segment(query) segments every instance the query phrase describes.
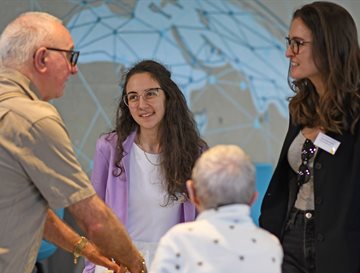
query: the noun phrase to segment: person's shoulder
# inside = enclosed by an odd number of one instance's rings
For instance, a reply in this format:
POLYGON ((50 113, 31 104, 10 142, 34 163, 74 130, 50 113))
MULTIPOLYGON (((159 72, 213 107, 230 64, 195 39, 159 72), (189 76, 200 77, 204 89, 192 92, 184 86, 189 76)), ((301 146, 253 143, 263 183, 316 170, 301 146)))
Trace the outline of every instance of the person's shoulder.
POLYGON ((185 240, 186 238, 191 237, 194 235, 194 231, 196 231, 198 223, 195 221, 190 221, 192 222, 181 223, 177 224, 168 230, 162 238, 162 240, 176 240, 177 238, 181 241, 185 240))
POLYGON ((268 242, 276 245, 280 245, 280 242, 278 238, 274 235, 268 231, 260 227, 256 227, 258 233, 263 239, 268 241, 268 242))
POLYGON ((102 143, 116 143, 117 141, 117 136, 116 132, 112 131, 110 132, 104 133, 98 138, 97 142, 102 143))
POLYGON ((96 142, 96 146, 97 150, 102 150, 115 149, 115 148, 117 144, 117 134, 114 132, 108 132, 110 133, 105 133, 100 136, 97 140, 96 142))
POLYGON ((8 109, 13 113, 18 116, 18 118, 26 120, 32 124, 44 119, 48 118, 56 121, 62 123, 61 118, 54 106, 53 107, 50 103, 39 100, 32 100, 26 97, 17 97, 4 101, 1 106, 8 109))
POLYGON ((190 221, 192 222, 181 223, 177 224, 171 228, 169 229, 167 233, 165 233, 165 236, 170 236, 176 234, 180 235, 181 234, 189 234, 197 227, 198 223, 195 221, 190 221))

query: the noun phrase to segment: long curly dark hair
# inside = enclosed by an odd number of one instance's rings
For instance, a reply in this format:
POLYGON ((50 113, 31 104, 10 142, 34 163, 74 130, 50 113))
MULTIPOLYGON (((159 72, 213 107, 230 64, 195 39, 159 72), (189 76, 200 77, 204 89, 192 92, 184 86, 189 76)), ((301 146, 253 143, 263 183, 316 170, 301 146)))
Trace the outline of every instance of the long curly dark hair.
POLYGON ((292 89, 296 94, 290 100, 289 108, 292 119, 295 124, 311 127, 323 127, 326 131, 340 133, 347 131, 354 132, 360 117, 360 55, 356 25, 350 14, 342 7, 334 3, 326 2, 316 2, 305 5, 293 13, 293 20, 299 17, 312 33, 313 38, 312 43, 312 53, 315 59, 315 64, 321 74, 325 89, 323 95, 319 96, 314 86, 310 80, 306 78, 292 81, 288 75, 288 81, 292 89))
POLYGON ((188 195, 185 184, 186 180, 191 177, 191 172, 196 160, 200 155, 203 150, 208 148, 207 144, 200 136, 193 116, 187 105, 185 97, 179 88, 171 78, 171 73, 161 64, 152 60, 145 60, 138 63, 127 72, 123 81, 123 89, 119 104, 116 113, 116 128, 112 131, 117 133, 117 157, 114 163, 119 171, 115 175, 120 175, 124 170, 121 164, 121 160, 126 154, 123 148, 122 144, 125 140, 133 131, 138 130, 138 125, 131 116, 129 109, 124 102, 123 98, 126 94, 126 87, 129 80, 133 75, 146 72, 150 74, 152 78, 158 82, 166 97, 165 104, 165 114, 159 130, 161 157, 161 168, 164 175, 168 198, 167 205, 178 198, 179 194, 184 194, 188 195))

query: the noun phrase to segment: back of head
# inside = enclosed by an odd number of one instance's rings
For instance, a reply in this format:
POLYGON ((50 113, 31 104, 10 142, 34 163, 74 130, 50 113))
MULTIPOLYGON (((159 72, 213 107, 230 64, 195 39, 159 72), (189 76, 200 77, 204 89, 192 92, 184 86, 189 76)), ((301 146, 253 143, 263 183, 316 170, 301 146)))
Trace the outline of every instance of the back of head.
POLYGON ((32 60, 34 54, 37 48, 44 45, 44 43, 50 43, 52 40, 52 35, 55 22, 61 24, 61 21, 57 18, 49 14, 42 12, 26 12, 19 16, 10 23, 9 23, 0 36, 0 63, 2 66, 14 68, 19 68, 26 63, 32 60))
POLYGON ((202 154, 196 163, 193 169, 192 176, 193 184, 196 190, 196 194, 204 209, 208 209, 215 208, 222 205, 235 204, 249 204, 251 201, 256 190, 255 179, 255 169, 250 159, 240 147, 233 145, 217 145, 202 154))

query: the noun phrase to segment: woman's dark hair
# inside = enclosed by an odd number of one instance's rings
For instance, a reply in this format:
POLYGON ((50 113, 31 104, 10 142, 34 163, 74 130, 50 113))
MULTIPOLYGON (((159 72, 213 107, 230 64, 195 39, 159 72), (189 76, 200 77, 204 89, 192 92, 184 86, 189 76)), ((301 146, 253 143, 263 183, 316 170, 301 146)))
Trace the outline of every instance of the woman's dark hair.
POLYGON ((131 116, 129 109, 125 104, 123 98, 126 94, 126 87, 129 80, 133 75, 140 73, 149 73, 153 79, 157 81, 165 94, 165 114, 159 130, 161 157, 161 166, 165 180, 165 184, 168 194, 168 199, 167 203, 177 200, 179 194, 187 194, 185 183, 191 176, 191 172, 196 160, 204 149, 208 147, 206 143, 200 136, 198 131, 192 114, 187 105, 185 97, 179 88, 171 78, 171 73, 162 65, 152 60, 145 60, 138 63, 129 70, 125 76, 122 94, 116 113, 116 124, 115 131, 118 137, 117 144, 117 157, 114 163, 119 171, 115 175, 120 175, 123 170, 121 163, 122 158, 126 155, 122 145, 126 138, 134 131, 138 129, 138 125, 131 116))
POLYGON ((342 131, 354 131, 360 117, 360 55, 356 25, 350 14, 342 7, 334 3, 326 2, 315 2, 306 5, 295 11, 292 19, 300 18, 305 25, 309 28, 312 33, 312 52, 315 64, 321 74, 322 80, 324 84, 324 94, 319 96, 310 80, 305 78, 297 80, 291 82, 290 76, 287 77, 291 87, 296 94, 290 100, 289 108, 292 119, 295 124, 311 127, 321 126, 327 131, 342 133, 342 131))

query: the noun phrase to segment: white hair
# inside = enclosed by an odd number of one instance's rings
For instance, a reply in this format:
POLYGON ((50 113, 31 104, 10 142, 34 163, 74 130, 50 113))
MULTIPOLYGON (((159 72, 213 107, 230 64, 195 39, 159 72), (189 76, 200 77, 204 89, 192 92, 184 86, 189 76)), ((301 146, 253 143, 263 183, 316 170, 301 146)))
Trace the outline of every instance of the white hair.
POLYGON ((6 26, 0 37, 0 64, 7 67, 17 68, 32 59, 35 52, 38 47, 42 46, 46 43, 52 42, 53 38, 54 22, 62 24, 61 20, 56 17, 44 12, 25 12, 19 16, 6 26))
POLYGON ((255 168, 250 159, 242 149, 235 145, 217 145, 202 154, 195 164, 192 173, 193 184, 196 190, 196 194, 202 206, 206 209, 215 208, 222 205, 233 204, 249 204, 256 190, 255 179, 255 168))

